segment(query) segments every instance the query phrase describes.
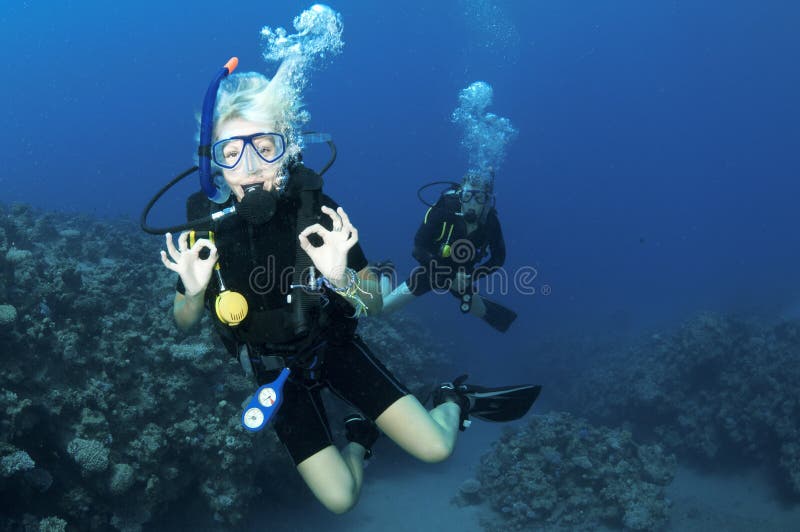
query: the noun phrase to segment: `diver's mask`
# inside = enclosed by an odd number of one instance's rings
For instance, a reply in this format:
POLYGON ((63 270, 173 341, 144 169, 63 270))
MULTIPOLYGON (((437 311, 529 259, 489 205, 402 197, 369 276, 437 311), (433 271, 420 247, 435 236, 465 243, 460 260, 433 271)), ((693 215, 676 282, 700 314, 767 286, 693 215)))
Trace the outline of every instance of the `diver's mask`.
POLYGON ((261 162, 270 164, 278 161, 286 152, 286 145, 285 138, 282 134, 273 132, 259 132, 254 134, 229 137, 215 142, 211 148, 211 158, 217 166, 230 170, 235 169, 244 157, 249 172, 255 170, 261 162))
POLYGON ((484 190, 469 188, 463 188, 460 192, 459 197, 461 204, 461 214, 466 222, 472 224, 483 220, 487 211, 487 205, 493 200, 494 196, 490 193, 484 190))

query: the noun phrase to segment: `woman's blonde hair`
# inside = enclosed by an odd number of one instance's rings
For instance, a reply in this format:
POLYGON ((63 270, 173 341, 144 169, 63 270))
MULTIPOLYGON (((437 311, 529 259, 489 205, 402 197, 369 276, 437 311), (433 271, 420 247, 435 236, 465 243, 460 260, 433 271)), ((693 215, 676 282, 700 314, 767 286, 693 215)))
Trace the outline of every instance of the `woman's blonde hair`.
MULTIPOLYGON (((233 73, 222 80, 218 89, 213 121, 213 141, 219 140, 217 132, 220 125, 226 121, 238 118, 250 121, 272 124, 275 132, 285 136, 287 155, 291 156, 300 151, 299 134, 296 130, 298 119, 304 115, 299 110, 302 104, 276 79, 272 81, 258 72, 233 73)), ((199 126, 197 139, 199 142, 199 126)))
MULTIPOLYGON (((257 122, 273 123, 276 129, 285 129, 286 116, 290 103, 281 98, 282 94, 270 85, 270 80, 260 73, 253 72, 235 73, 222 80, 218 90, 214 116, 214 125, 215 133, 219 125, 228 120, 236 118, 257 122)), ((275 131, 282 134, 284 131, 275 131)))

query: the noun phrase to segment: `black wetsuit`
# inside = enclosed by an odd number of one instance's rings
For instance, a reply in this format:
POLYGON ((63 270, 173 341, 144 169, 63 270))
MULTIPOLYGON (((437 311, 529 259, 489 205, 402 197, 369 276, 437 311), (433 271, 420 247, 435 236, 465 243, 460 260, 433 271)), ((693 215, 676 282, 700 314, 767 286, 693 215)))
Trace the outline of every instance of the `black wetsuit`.
POLYGON ((413 255, 420 265, 413 270, 406 282, 411 293, 418 296, 433 290, 440 292, 451 291, 453 282, 459 270, 472 275, 473 282, 496 271, 504 264, 506 252, 501 227, 495 207, 491 207, 485 219, 475 230, 469 234, 463 216, 458 215, 461 207, 457 194, 445 193, 436 204, 427 211, 423 222, 415 235, 413 255), (445 245, 449 246, 450 255, 446 257, 443 252, 445 245), (489 257, 484 262, 488 251, 489 257))
MULTIPOLYGON (((321 389, 325 387, 373 420, 408 391, 374 356, 356 333, 357 319, 353 318, 354 309, 345 299, 330 291, 326 291, 327 304, 320 303, 307 313, 308 331, 298 333, 292 304, 287 300, 296 260, 298 234, 304 228, 296 226, 301 199, 300 186, 306 180, 320 180, 312 171, 298 164, 291 172, 288 190, 280 200, 274 217, 264 225, 252 225, 239 215, 197 230, 213 230, 219 257, 220 270, 227 289, 239 292, 248 300, 249 314, 236 328, 220 323, 213 309, 219 286, 213 277, 206 291, 205 300, 221 338, 232 355, 238 356, 242 346, 246 346, 259 385, 272 382, 281 370, 264 361, 281 361, 293 369, 284 389, 284 400, 273 421, 277 434, 297 465, 332 443, 333 439, 320 395, 321 389)), ((201 192, 189 198, 187 203, 188 219, 196 219, 225 207, 210 203, 201 192)), ((348 266, 358 272, 368 264, 360 244, 356 244, 348 253, 348 266)), ((317 222, 330 230, 332 221, 316 207, 317 222)), ((330 198, 319 191, 318 203, 335 209, 339 206, 330 198)), ((178 292, 185 293, 180 278, 177 284, 178 292)))

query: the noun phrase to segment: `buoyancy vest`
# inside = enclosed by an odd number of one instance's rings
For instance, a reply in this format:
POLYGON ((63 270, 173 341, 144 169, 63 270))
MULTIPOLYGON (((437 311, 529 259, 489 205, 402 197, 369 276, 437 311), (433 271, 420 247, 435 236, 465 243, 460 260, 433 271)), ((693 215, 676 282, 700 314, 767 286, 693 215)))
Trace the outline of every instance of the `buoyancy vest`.
MULTIPOLYGON (((249 313, 242 323, 234 327, 224 324, 211 312, 217 332, 231 354, 238 356, 240 345, 245 344, 261 351, 286 353, 299 352, 323 338, 336 342, 352 338, 358 321, 347 316, 347 304, 335 297, 329 298, 323 310, 320 296, 300 287, 307 284, 309 269, 313 265, 309 256, 300 247, 297 235, 302 229, 319 221, 322 191, 322 177, 298 162, 291 168, 287 188, 279 200, 275 216, 264 226, 253 226, 239 216, 212 222, 198 230, 213 231, 219 256, 220 271, 228 288, 242 293, 248 301, 249 313)), ((196 193, 187 200, 187 218, 194 219, 225 207, 208 201, 204 194, 196 193)), ((206 305, 210 308, 219 290, 212 280, 206 294, 206 305)))

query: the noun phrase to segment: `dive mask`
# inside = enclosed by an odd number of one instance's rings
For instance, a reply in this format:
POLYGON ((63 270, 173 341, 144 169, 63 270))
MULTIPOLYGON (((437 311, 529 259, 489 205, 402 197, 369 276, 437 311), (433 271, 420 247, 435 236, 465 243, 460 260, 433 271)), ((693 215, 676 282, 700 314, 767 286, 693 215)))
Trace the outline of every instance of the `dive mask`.
POLYGON ((492 195, 484 191, 472 189, 463 189, 461 192, 460 199, 462 203, 467 203, 474 200, 477 204, 482 205, 486 204, 491 196, 492 195))
POLYGON ((286 145, 284 136, 280 133, 268 132, 260 132, 250 135, 236 136, 220 140, 214 143, 211 148, 212 159, 216 165, 226 169, 234 169, 241 161, 246 149, 250 147, 260 160, 266 163, 273 163, 279 160, 286 152, 286 145))

